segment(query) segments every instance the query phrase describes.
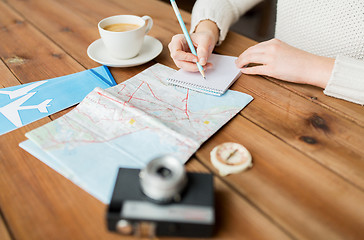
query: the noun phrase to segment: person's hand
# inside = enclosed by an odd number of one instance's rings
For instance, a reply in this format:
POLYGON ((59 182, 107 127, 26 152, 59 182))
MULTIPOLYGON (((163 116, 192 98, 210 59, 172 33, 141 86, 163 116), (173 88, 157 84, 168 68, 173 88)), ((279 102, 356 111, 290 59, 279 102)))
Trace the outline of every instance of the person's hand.
POLYGON ((291 82, 307 84, 325 88, 330 77, 334 65, 335 59, 315 55, 293 47, 277 39, 273 39, 268 41, 260 43, 247 49, 247 50, 242 53, 236 61, 236 67, 241 68, 241 72, 245 74, 264 75, 291 82), (245 67, 250 63, 260 64, 259 65, 250 67, 245 67))
POLYGON ((168 46, 170 51, 171 56, 177 67, 181 68, 187 71, 195 72, 199 71, 196 64, 197 60, 203 67, 205 70, 213 65, 207 61, 211 54, 214 48, 218 38, 218 29, 215 23, 208 20, 206 21, 202 21, 197 27, 195 32, 190 35, 193 43, 196 49, 197 55, 198 57, 191 53, 187 42, 183 34, 179 34, 174 36, 168 46))

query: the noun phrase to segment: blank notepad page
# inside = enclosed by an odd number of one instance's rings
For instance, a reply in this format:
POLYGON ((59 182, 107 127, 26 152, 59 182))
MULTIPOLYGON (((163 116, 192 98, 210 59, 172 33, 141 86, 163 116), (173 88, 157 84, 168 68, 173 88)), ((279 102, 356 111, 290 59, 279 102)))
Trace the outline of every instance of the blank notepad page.
POLYGON ((237 68, 235 64, 236 57, 229 56, 223 55, 212 54, 208 60, 210 62, 213 64, 213 68, 205 70, 205 75, 206 79, 203 78, 200 72, 188 72, 181 69, 166 80, 171 84, 210 94, 217 95, 222 95, 234 82, 241 74, 240 69, 237 68))

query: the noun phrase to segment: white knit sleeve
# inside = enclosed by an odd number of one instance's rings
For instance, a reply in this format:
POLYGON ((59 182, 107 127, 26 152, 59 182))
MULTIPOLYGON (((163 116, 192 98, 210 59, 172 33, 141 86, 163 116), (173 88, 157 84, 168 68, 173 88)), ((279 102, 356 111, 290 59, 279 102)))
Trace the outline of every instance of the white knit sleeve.
POLYGON ((224 40, 231 25, 238 20, 241 15, 242 15, 255 5, 263 0, 197 0, 193 8, 192 14, 191 25, 191 32, 193 32, 200 21, 208 19, 215 22, 220 30, 220 34, 219 38, 218 45, 224 40))
POLYGON ((337 56, 332 73, 329 81, 324 91, 325 94, 334 97, 342 99, 363 105, 364 105, 364 60, 358 60, 353 58, 342 56, 337 56))

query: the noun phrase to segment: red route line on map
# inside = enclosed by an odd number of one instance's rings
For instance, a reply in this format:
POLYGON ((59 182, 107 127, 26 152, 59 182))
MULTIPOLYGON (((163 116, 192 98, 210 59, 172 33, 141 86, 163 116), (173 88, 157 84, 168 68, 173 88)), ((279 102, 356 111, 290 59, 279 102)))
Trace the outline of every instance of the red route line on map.
MULTIPOLYGON (((89 97, 89 95, 88 95, 84 98, 87 99, 92 102, 103 107, 103 108, 114 111, 116 110, 112 107, 107 106, 107 105, 102 103, 101 100, 101 98, 96 99, 98 100, 89 97)), ((75 108, 76 111, 82 113, 78 110, 78 106, 77 108, 75 108)))
MULTIPOLYGON (((133 100, 138 100, 147 102, 152 103, 158 105, 154 102, 148 101, 148 100, 135 97, 134 98, 135 93, 139 90, 144 83, 146 84, 154 98, 163 103, 168 105, 172 105, 169 103, 164 101, 157 97, 152 89, 148 83, 144 81, 140 80, 141 82, 141 83, 133 93, 131 96, 126 96, 130 98, 128 99, 130 100, 126 101, 126 102, 130 102, 133 98, 133 100)), ((183 109, 173 105, 172 104, 173 108, 175 108, 186 113, 187 117, 188 115, 188 109, 183 109)), ((117 92, 119 93, 117 94, 122 95, 121 93, 125 88, 125 84, 122 89, 117 92)), ((109 97, 108 99, 113 100, 113 99, 109 97)), ((188 92, 187 94, 187 99, 188 97, 188 92)), ((186 105, 187 107, 187 103, 186 101, 186 105)), ((184 100, 181 101, 185 101, 185 98, 184 100)), ((124 106, 125 104, 125 102, 124 101, 124 106)), ((103 94, 102 96, 104 96, 103 94)), ((123 95, 125 96, 127 95, 123 95)))
MULTIPOLYGON (((138 87, 133 94, 134 96, 134 94, 139 88, 140 87, 145 83, 146 83, 148 87, 154 98, 155 98, 161 102, 165 103, 165 104, 173 106, 173 107, 185 112, 186 112, 187 116, 188 115, 187 111, 189 110, 187 109, 182 109, 176 106, 172 105, 171 104, 160 99, 155 95, 152 89, 149 84, 149 83, 146 82, 137 78, 139 80, 143 83, 138 87)), ((152 71, 150 71, 154 76, 156 78, 161 82, 163 82, 161 78, 152 71)), ((119 94, 124 90, 126 85, 124 83, 124 88, 118 91, 118 95, 119 94)), ((188 96, 188 91, 187 94, 188 96)), ((132 98, 135 99, 137 98, 132 98)), ((131 100, 130 98, 129 100, 131 100)), ((145 99, 144 101, 146 101, 145 99)))
POLYGON ((123 86, 124 87, 120 89, 117 93, 119 94, 125 89, 126 85, 127 84, 119 84, 119 86, 123 86))
POLYGON ((123 102, 121 102, 106 95, 99 92, 96 93, 99 94, 99 95, 104 97, 108 99, 123 105, 125 105, 125 101, 123 102))
MULTIPOLYGON (((144 80, 137 88, 130 97, 128 101, 127 102, 129 103, 131 99, 132 99, 134 95, 144 83, 144 80)), ((126 101, 124 104, 125 106, 126 101)))
POLYGON ((188 108, 188 101, 189 93, 189 89, 187 89, 186 98, 181 101, 184 102, 185 102, 185 113, 188 119, 189 119, 188 108))
MULTIPOLYGON (((165 107, 165 105, 158 104, 154 102, 150 101, 149 101, 145 99, 134 97, 133 96, 133 100, 137 100, 146 102, 151 103, 155 105, 157 105, 163 107, 165 108, 163 109, 170 109, 167 107, 165 107)), ((181 111, 184 111, 184 109, 174 106, 173 107, 181 111)), ((165 102, 161 101, 162 102, 166 104, 165 102)), ((171 104, 167 104, 169 105, 171 105, 171 104)))
POLYGON ((154 73, 155 72, 151 70, 150 72, 156 77, 154 78, 157 78, 161 83, 162 81, 162 80, 158 75, 154 73))
POLYGON ((163 102, 165 101, 163 101, 156 96, 148 83, 146 83, 150 91, 154 97, 155 98, 160 101, 163 102))

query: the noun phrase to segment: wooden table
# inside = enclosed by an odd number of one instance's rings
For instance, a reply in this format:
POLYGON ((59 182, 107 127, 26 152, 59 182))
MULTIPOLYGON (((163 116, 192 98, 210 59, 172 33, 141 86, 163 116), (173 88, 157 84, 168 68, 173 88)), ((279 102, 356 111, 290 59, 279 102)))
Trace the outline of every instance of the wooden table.
MULTIPOLYGON (((231 89, 251 94, 255 99, 246 108, 205 143, 187 164, 188 170, 215 173, 217 224, 215 239, 364 239, 364 112, 362 106, 325 96, 319 88, 288 83, 256 76, 243 75, 231 89), (228 140, 246 145, 252 154, 254 161, 254 168, 240 174, 220 177, 210 162, 209 154, 213 147, 228 140)), ((173 35, 181 31, 171 7, 167 4, 154 0, 140 0, 136 1, 112 0, 107 1, 97 0, 2 0, 0 4, 0 83, 2 88, 65 75, 100 66, 86 56, 87 46, 98 38, 97 22, 105 17, 120 14, 150 15, 155 23, 150 35, 159 39, 163 43, 164 51, 154 60, 141 66, 129 68, 112 68, 111 71, 118 84, 157 62, 176 68, 169 56, 167 45, 173 35)), ((0 239, 127 239, 107 231, 105 225, 105 212, 106 206, 84 191, 20 148, 18 144, 25 139, 24 133, 53 120, 69 111, 68 109, 4 135, 0 136, 0 204, 1 210, 0 239)), ((237 55, 256 42, 230 32, 224 44, 216 49, 217 54, 237 55)), ((190 15, 183 11, 183 18, 189 23, 190 15)))

